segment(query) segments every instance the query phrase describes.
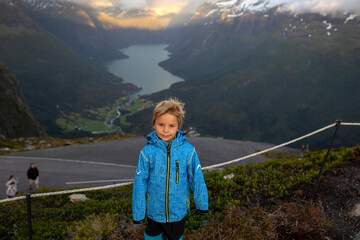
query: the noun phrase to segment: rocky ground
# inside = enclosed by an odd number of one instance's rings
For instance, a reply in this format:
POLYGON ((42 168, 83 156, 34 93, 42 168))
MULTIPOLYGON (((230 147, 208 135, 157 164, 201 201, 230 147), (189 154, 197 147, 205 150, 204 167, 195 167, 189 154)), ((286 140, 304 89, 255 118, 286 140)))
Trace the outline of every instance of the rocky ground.
POLYGON ((332 228, 330 230, 327 235, 332 240, 349 240, 353 239, 360 240, 360 154, 358 153, 357 158, 352 162, 337 168, 324 172, 324 181, 321 181, 317 189, 317 196, 322 202, 327 218, 333 222, 332 228))

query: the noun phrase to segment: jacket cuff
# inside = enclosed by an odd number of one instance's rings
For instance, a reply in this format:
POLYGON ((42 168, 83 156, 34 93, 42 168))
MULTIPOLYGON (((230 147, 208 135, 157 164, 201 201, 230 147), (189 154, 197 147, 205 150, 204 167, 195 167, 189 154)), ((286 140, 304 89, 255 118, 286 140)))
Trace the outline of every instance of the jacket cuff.
POLYGON ((141 219, 143 220, 137 221, 133 220, 133 224, 136 225, 140 225, 144 223, 145 221, 145 219, 141 219))
POLYGON ((209 210, 203 210, 197 209, 197 212, 200 214, 205 215, 203 214, 208 214, 209 210))

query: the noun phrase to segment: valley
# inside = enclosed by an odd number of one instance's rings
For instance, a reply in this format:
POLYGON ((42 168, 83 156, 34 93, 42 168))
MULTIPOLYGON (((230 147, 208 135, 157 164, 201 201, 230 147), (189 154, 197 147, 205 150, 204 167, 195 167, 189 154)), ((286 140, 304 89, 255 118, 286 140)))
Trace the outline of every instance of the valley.
POLYGON ((141 98, 142 95, 151 94, 169 88, 173 83, 182 81, 182 79, 171 74, 157 65, 168 58, 168 52, 164 50, 167 45, 163 44, 156 44, 152 45, 137 45, 121 50, 126 54, 127 58, 113 61, 107 64, 107 68, 109 72, 117 76, 125 79, 124 83, 134 84, 140 89, 126 97, 117 98, 114 103, 98 108, 83 109, 81 113, 72 113, 68 114, 60 110, 60 117, 56 120, 56 124, 62 128, 66 132, 76 131, 85 134, 105 134, 124 133, 123 129, 128 130, 131 125, 126 118, 131 116, 137 112, 155 106, 151 101, 141 98))
POLYGON ((151 101, 140 99, 132 99, 129 97, 123 97, 116 100, 113 104, 103 107, 95 109, 84 109, 82 114, 77 113, 73 113, 67 114, 63 112, 61 113, 59 118, 56 121, 57 125, 62 128, 66 132, 72 132, 77 131, 85 136, 86 134, 95 135, 114 134, 125 133, 120 129, 131 125, 126 119, 127 117, 132 115, 139 111, 154 105, 151 101))

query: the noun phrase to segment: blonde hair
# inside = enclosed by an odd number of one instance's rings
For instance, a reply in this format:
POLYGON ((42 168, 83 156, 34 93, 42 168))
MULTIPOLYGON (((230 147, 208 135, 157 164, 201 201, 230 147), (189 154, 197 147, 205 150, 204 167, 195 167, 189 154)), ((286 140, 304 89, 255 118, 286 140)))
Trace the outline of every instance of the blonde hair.
POLYGON ((163 115, 168 113, 173 115, 177 117, 177 120, 179 129, 181 128, 185 114, 184 106, 185 104, 179 100, 175 98, 168 98, 170 99, 159 102, 156 106, 153 111, 152 125, 154 126, 157 118, 163 115))

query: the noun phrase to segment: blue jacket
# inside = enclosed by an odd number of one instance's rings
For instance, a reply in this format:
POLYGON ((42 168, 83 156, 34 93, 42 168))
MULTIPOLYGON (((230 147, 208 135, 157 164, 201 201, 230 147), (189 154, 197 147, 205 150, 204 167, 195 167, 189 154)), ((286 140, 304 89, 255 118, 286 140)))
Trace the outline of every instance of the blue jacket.
POLYGON ((168 222, 176 222, 182 220, 190 210, 190 187, 194 195, 196 207, 200 213, 204 213, 208 212, 208 195, 206 186, 198 157, 194 147, 186 141, 186 138, 182 132, 178 130, 176 139, 169 143, 158 138, 155 132, 149 133, 147 144, 140 153, 134 181, 132 200, 133 220, 135 224, 139 224, 143 222, 146 216, 155 221, 163 223, 168 222))

